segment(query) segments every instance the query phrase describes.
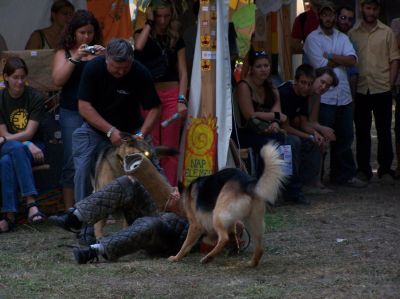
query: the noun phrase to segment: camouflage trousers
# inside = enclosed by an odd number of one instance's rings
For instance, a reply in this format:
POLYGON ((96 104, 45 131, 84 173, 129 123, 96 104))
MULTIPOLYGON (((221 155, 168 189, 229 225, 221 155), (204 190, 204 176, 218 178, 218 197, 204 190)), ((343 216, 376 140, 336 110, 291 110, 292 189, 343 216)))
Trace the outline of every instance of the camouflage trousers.
POLYGON ((81 215, 83 221, 89 224, 93 224, 111 214, 119 213, 123 213, 129 225, 128 227, 110 235, 100 239, 99 243, 103 245, 107 258, 113 260, 136 251, 143 249, 152 254, 168 255, 177 253, 187 235, 188 223, 186 219, 178 216, 174 213, 158 213, 156 205, 150 195, 141 183, 127 176, 123 176, 113 181, 102 189, 86 198, 76 203, 76 207, 81 215))

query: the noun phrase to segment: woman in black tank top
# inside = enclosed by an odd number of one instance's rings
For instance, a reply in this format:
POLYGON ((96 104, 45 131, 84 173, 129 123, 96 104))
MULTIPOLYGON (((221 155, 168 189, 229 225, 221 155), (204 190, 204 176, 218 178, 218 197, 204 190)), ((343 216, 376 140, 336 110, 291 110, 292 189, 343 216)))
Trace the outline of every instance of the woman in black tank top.
POLYGON ((74 169, 72 157, 72 135, 73 131, 82 125, 83 121, 78 111, 78 100, 77 96, 81 75, 86 63, 105 51, 102 45, 102 33, 98 22, 90 11, 83 10, 78 10, 73 16, 71 21, 65 29, 61 38, 60 44, 54 56, 52 76, 54 83, 62 88, 60 96, 60 120, 64 152, 63 163, 63 168, 61 178, 61 183, 63 187, 63 196, 66 209, 72 207, 74 203, 74 192, 73 187, 74 169))

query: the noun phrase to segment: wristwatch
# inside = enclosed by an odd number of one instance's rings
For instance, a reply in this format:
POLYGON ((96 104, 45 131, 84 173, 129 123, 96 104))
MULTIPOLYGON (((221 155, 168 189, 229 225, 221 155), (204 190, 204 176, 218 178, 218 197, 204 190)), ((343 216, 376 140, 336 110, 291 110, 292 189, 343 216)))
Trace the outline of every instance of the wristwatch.
POLYGON ((135 136, 138 137, 143 138, 144 136, 144 134, 140 131, 136 133, 135 136))
POLYGON ((106 134, 107 138, 111 138, 111 136, 113 132, 116 128, 115 127, 111 127, 109 130, 109 132, 108 130, 106 134))

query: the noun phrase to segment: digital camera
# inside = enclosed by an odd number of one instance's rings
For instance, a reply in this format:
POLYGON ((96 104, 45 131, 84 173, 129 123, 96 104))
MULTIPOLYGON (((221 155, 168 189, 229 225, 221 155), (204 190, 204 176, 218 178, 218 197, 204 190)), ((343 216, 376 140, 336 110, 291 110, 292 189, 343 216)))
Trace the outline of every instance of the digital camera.
POLYGON ((93 54, 96 54, 96 51, 95 46, 86 46, 84 49, 85 52, 95 55, 93 54))

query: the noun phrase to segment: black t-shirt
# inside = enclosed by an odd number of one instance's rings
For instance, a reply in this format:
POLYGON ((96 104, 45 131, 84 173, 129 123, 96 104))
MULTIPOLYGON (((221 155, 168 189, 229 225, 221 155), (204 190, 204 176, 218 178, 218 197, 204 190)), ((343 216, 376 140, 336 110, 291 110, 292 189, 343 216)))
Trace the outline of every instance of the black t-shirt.
POLYGON ((301 115, 308 117, 309 113, 308 112, 308 97, 304 97, 302 96, 296 95, 294 91, 293 84, 291 81, 287 81, 278 87, 278 89, 280 96, 281 107, 282 113, 286 115, 291 120, 296 117, 301 115))
MULTIPOLYGON (((44 102, 44 96, 39 92, 31 87, 26 86, 21 97, 17 99, 11 97, 8 92, 7 89, 0 91, 0 124, 6 125, 8 133, 15 134, 25 130, 30 119, 41 123, 45 115, 44 102)), ((31 141, 42 141, 43 139, 41 128, 39 127, 31 141)))
POLYGON ((104 119, 118 129, 122 131, 133 133, 141 127, 143 123, 143 119, 141 115, 140 106, 145 110, 153 109, 161 104, 149 71, 139 62, 133 61, 131 69, 126 75, 121 78, 115 78, 108 72, 104 56, 100 56, 92 60, 86 65, 81 78, 78 95, 78 99, 89 102, 104 119))
MULTIPOLYGON (((156 60, 155 58, 163 55, 163 51, 165 51, 167 55, 168 59, 168 67, 166 72, 164 76, 154 79, 155 82, 179 81, 178 62, 177 54, 179 50, 185 47, 184 40, 181 38, 178 39, 173 49, 170 48, 168 39, 166 35, 157 35, 156 39, 153 39, 150 35, 142 51, 135 50, 135 58, 142 63, 148 68, 151 69, 154 65, 155 60, 160 62, 164 60, 156 60)), ((139 33, 143 30, 139 29, 134 33, 139 33)))
MULTIPOLYGON (((89 61, 81 61, 75 65, 73 71, 71 75, 65 84, 62 88, 60 95, 60 107, 70 110, 74 111, 78 111, 78 92, 81 75, 85 66, 89 61)), ((66 55, 67 58, 72 56, 68 52, 66 55)))

